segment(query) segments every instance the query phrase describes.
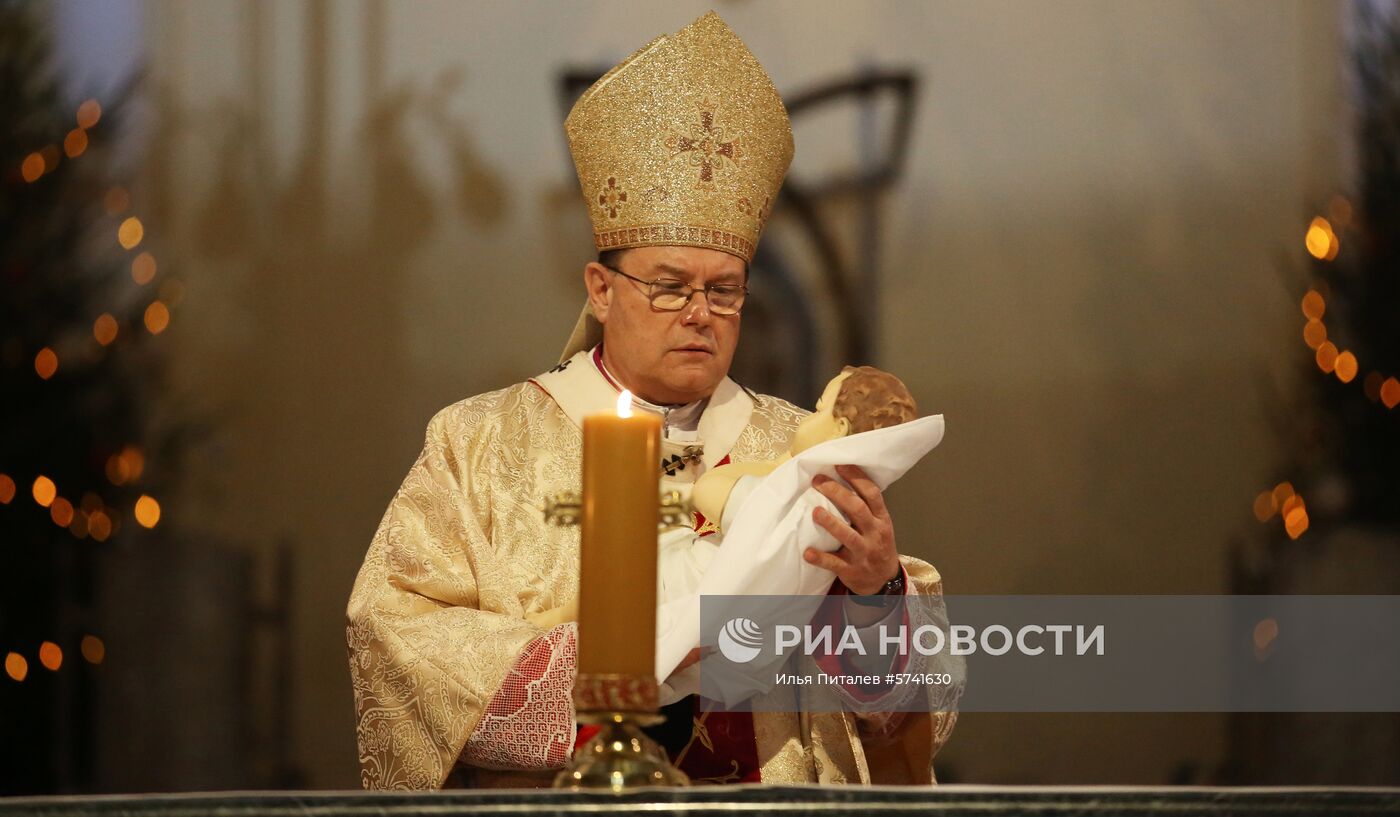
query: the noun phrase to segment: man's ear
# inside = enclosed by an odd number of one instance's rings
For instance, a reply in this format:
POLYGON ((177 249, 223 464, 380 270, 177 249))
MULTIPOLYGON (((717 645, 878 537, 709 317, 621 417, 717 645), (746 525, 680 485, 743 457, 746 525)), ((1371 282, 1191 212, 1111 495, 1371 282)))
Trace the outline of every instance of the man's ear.
POLYGON ((837 417, 836 420, 837 427, 839 431, 838 437, 842 437, 849 436, 851 429, 851 422, 845 417, 837 417))
POLYGON ((584 268, 584 280, 589 302, 596 317, 601 324, 606 324, 613 289, 611 285, 611 274, 607 268, 595 262, 590 262, 584 268))

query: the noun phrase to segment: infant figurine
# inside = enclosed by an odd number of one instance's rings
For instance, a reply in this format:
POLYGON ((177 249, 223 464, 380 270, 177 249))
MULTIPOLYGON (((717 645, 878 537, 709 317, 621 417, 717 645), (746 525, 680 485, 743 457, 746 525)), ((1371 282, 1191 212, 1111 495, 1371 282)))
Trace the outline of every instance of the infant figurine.
MULTIPOLYGON (((799 424, 788 452, 777 460, 729 464, 717 467, 701 476, 692 488, 691 505, 724 532, 727 511, 731 517, 755 483, 794 456, 821 443, 914 420, 918 417, 916 402, 905 385, 892 374, 871 366, 846 367, 827 384, 813 412, 799 424)), ((705 569, 718 550, 720 536, 700 537, 691 529, 674 529, 661 534, 658 550, 658 605, 695 592, 705 569)), ((577 619, 577 600, 560 607, 526 615, 529 622, 546 628, 577 619)))
POLYGON ((735 493, 735 487, 746 477, 763 477, 794 456, 820 443, 863 432, 908 422, 918 417, 916 402, 906 386, 893 374, 871 366, 846 366, 825 388, 812 413, 799 424, 788 453, 777 460, 722 465, 701 476, 692 490, 692 505, 723 530, 726 510, 733 511, 743 497, 735 493))

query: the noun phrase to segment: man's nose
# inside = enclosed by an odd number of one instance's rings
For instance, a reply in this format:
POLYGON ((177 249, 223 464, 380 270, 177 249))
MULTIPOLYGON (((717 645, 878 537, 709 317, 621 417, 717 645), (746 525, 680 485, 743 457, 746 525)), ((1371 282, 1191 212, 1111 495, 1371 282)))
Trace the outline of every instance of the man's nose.
POLYGON ((713 315, 710 311, 706 293, 702 290, 696 290, 692 294, 690 299, 682 310, 682 324, 687 325, 707 323, 713 315))

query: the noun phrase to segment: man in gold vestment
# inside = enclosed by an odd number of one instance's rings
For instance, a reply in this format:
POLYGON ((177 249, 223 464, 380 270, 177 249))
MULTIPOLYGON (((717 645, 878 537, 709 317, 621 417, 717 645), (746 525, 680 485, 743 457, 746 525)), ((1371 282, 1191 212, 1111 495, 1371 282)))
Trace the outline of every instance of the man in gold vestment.
MULTIPOLYGON (((566 612, 578 596, 579 529, 547 525, 539 508, 542 497, 580 488, 582 417, 611 409, 623 387, 633 393, 637 408, 663 415, 661 486, 687 492, 698 475, 722 463, 775 459, 786 451, 805 411, 774 397, 751 393, 726 377, 738 338, 749 262, 794 152, 787 114, 766 73, 736 35, 712 12, 670 36, 658 37, 608 73, 581 97, 565 123, 600 258, 584 268, 588 303, 558 367, 522 383, 455 403, 432 417, 422 453, 390 502, 350 595, 347 628, 362 785, 371 789, 548 785, 577 742, 572 693, 576 669, 576 624, 566 612)), ((953 729, 953 712, 855 714, 778 712, 691 716, 692 694, 666 708, 684 732, 668 752, 695 782, 934 783, 932 759, 953 729)), ((928 563, 898 553, 893 526, 878 487, 855 468, 846 470, 847 486, 828 479, 816 485, 844 514, 819 512, 816 518, 843 546, 832 553, 808 551, 808 560, 834 573, 834 592, 941 594, 940 574, 928 563)), ((697 533, 714 527, 696 517, 697 533)))

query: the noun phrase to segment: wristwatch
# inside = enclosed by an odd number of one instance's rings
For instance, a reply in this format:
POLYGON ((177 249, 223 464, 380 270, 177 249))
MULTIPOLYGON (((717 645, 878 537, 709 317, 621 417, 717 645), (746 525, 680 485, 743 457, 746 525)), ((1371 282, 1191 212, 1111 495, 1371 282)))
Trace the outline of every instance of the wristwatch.
POLYGON ((885 596, 902 595, 904 591, 904 573, 901 565, 893 578, 889 579, 879 590, 871 594, 862 594, 850 593, 851 601, 864 606, 883 606, 885 602, 885 596))

